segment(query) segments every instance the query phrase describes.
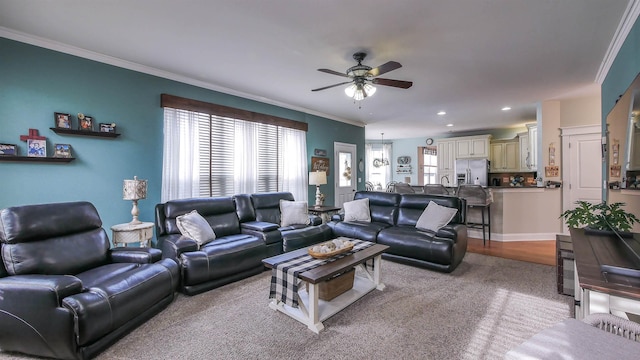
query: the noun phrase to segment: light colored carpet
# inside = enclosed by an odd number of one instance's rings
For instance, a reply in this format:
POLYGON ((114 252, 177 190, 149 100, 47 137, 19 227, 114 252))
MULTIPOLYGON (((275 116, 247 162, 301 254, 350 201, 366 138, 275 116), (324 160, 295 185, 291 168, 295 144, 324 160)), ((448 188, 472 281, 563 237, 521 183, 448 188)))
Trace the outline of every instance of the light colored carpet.
MULTIPOLYGON (((383 280, 387 287, 384 291, 374 291, 324 322, 325 330, 316 335, 294 319, 268 308, 270 271, 193 297, 181 295, 165 310, 102 353, 98 359, 333 359, 500 359, 509 350, 539 331, 572 315, 572 298, 556 294, 554 267, 468 253, 463 262, 452 274, 445 274, 386 261, 382 262, 383 280)), ((5 354, 4 359, 24 357, 10 357, 5 354)))

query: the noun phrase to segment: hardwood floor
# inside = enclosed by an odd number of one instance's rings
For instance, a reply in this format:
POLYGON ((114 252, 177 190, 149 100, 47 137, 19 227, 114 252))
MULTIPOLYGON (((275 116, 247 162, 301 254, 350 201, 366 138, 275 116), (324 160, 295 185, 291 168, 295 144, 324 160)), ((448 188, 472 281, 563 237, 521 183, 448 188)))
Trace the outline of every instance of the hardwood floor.
POLYGON ((468 241, 467 251, 486 255, 512 259, 548 265, 556 265, 556 246, 555 241, 522 241, 510 242, 488 241, 484 247, 482 239, 469 238, 468 241))

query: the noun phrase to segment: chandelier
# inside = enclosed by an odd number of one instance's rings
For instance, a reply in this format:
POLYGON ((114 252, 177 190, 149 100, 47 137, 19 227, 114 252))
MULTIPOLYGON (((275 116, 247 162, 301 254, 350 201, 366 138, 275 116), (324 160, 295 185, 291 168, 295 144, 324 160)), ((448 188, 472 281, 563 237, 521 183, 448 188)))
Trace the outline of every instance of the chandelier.
POLYGON ((381 145, 380 158, 374 158, 373 162, 373 166, 377 168, 385 166, 387 166, 390 164, 388 159, 384 157, 384 133, 381 133, 381 145))

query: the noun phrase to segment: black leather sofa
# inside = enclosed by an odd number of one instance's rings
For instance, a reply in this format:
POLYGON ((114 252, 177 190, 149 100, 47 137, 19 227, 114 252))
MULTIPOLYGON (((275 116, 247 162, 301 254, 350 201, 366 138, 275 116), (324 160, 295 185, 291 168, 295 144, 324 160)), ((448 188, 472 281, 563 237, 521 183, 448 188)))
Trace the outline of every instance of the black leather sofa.
POLYGON ((139 248, 110 248, 110 243, 95 207, 87 202, 74 202, 12 207, 0 210, 0 241, 2 245, 0 272, 0 350, 60 359, 90 359, 173 302, 178 282, 178 265, 170 259, 162 259, 159 249, 139 248))
POLYGON ((381 256, 386 259, 420 267, 446 272, 451 272, 458 266, 464 257, 467 248, 466 205, 465 200, 454 196, 419 194, 404 194, 368 191, 362 191, 355 194, 354 200, 368 198, 369 202, 371 222, 364 222, 360 221, 348 222, 343 221, 343 214, 334 215, 329 224, 335 236, 343 236, 375 242, 391 247, 381 256), (422 213, 431 200, 439 205, 459 209, 450 223, 436 232, 419 230, 415 226, 422 213))
POLYGON ((285 192, 252 194, 244 194, 231 197, 179 199, 160 204, 155 207, 157 247, 161 249, 164 257, 173 259, 180 265, 181 279, 179 290, 188 295, 194 295, 259 273, 265 270, 262 259, 292 250, 293 245, 300 247, 325 240, 331 237, 331 229, 316 216, 311 216, 310 225, 294 225, 284 228, 280 227, 279 199, 293 200, 292 194, 285 192), (195 210, 205 218, 216 234, 216 239, 199 248, 194 240, 182 235, 176 224, 176 217, 195 210))

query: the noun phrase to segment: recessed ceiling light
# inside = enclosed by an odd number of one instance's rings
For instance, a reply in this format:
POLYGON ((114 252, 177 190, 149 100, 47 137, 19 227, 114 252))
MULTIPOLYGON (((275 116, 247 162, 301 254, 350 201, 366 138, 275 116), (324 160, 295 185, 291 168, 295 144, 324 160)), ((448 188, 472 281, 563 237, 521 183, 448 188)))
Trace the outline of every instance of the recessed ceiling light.
POLYGON ((511 110, 511 107, 507 106, 504 107, 500 110, 505 111, 511 110))
POLYGON ((440 111, 436 114, 441 116, 446 114, 446 112, 444 111, 440 111))
POLYGON ((450 124, 445 125, 448 127, 450 127, 454 126, 454 125, 450 123, 450 124))

